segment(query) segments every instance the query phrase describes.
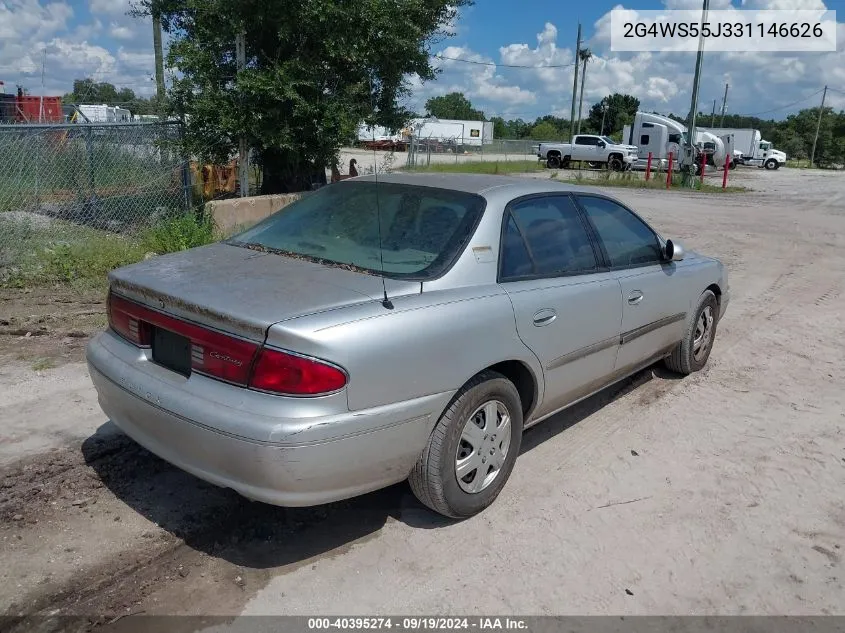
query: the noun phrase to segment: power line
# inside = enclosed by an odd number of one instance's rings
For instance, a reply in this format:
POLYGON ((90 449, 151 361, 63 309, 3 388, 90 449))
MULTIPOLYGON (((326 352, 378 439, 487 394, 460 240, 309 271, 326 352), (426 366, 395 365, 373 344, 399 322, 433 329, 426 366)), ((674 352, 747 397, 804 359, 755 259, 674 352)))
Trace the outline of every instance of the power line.
POLYGON ((433 56, 434 58, 444 60, 454 61, 478 65, 498 67, 511 68, 538 69, 543 69, 568 68, 574 66, 576 62, 568 64, 538 65, 499 64, 494 62, 484 62, 453 57, 438 54, 433 56))
POLYGON ((815 92, 789 104, 774 108, 769 110, 753 113, 742 115, 740 116, 752 117, 770 113, 785 109, 806 101, 819 94, 823 91, 822 87, 815 92))

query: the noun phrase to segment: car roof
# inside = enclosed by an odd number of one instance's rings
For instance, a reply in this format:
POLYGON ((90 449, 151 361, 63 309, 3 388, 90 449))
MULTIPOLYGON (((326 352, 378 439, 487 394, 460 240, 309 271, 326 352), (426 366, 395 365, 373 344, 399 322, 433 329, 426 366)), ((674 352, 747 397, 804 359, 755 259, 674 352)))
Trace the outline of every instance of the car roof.
POLYGON ((425 186, 477 194, 482 196, 495 190, 497 194, 506 193, 512 197, 547 192, 578 192, 599 194, 611 198, 594 187, 582 186, 545 179, 482 174, 397 172, 377 175, 360 176, 343 182, 360 182, 364 181, 425 186))

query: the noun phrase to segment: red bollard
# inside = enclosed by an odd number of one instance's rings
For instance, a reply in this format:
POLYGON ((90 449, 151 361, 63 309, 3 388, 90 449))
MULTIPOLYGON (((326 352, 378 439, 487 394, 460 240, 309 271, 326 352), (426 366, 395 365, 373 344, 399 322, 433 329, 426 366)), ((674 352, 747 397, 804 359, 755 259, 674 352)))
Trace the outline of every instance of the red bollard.
POLYGON ((648 155, 646 172, 645 176, 645 180, 649 182, 651 169, 652 156, 652 152, 649 152, 648 155))
POLYGON ((706 163, 707 154, 702 153, 701 166, 701 170, 700 174, 701 178, 700 183, 701 181, 701 185, 703 188, 704 183, 706 163))
POLYGON ((671 188, 672 177, 673 157, 673 152, 669 152, 668 159, 667 179, 666 184, 666 190, 671 188))
POLYGON ((730 156, 728 155, 725 160, 724 171, 723 175, 722 188, 726 190, 727 183, 728 173, 730 166, 730 156))

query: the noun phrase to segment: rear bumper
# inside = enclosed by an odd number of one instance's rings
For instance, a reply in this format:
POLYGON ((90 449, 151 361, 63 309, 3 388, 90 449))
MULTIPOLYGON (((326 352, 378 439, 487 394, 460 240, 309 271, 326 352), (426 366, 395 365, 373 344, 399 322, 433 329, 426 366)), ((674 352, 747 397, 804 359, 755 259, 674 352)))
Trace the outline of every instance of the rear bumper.
POLYGON ((128 436, 166 461, 210 483, 232 489, 249 498, 280 506, 310 506, 352 497, 405 480, 425 445, 434 422, 452 395, 440 394, 364 411, 321 412, 321 407, 337 405, 323 398, 293 399, 252 392, 198 375, 186 379, 148 361, 142 351, 109 333, 103 333, 90 341, 87 352, 88 367, 103 411, 128 436))

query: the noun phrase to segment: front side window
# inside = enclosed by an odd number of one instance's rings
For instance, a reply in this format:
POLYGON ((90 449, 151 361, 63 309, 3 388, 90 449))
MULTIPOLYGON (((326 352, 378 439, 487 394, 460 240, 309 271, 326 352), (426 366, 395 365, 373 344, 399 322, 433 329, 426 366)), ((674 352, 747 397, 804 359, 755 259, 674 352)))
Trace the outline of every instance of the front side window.
POLYGON ((591 272, 597 270, 597 261, 586 229, 574 204, 568 196, 544 196, 520 201, 510 207, 505 227, 501 252, 502 262, 502 278, 510 278, 535 275, 552 276, 591 272))
POLYGON ((592 196, 580 195, 578 199, 602 242, 613 267, 629 267, 660 263, 663 259, 659 241, 655 233, 640 219, 622 206, 608 199, 592 196))
POLYGON ((593 146, 597 145, 598 139, 594 137, 580 136, 576 138, 575 143, 576 145, 593 146))
POLYGON ((463 192, 395 183, 347 182, 324 187, 292 204, 244 232, 231 238, 228 243, 239 246, 264 248, 285 255, 298 256, 330 265, 352 266, 390 277, 421 279, 431 279, 445 271, 464 248, 485 207, 485 201, 479 196, 463 192))

